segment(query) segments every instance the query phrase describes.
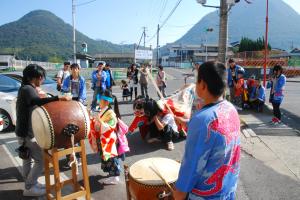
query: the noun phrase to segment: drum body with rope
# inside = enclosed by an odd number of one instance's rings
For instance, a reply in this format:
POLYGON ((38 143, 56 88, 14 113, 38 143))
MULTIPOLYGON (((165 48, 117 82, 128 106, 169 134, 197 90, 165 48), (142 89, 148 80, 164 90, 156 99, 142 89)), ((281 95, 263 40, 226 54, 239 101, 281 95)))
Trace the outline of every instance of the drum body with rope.
POLYGON ((170 187, 176 189, 174 185, 178 177, 180 167, 180 163, 174 160, 169 159, 165 158, 155 157, 153 158, 149 158, 138 161, 131 166, 129 170, 127 185, 130 198, 136 200, 144 200, 167 199, 173 199, 172 193, 170 187))
POLYGON ((75 135, 74 136, 74 142, 76 143, 85 138, 90 128, 90 124, 89 117, 88 113, 86 109, 80 102, 74 101, 57 101, 48 103, 33 110, 31 118, 32 120, 32 127, 34 135, 40 147, 44 149, 61 148, 67 148, 72 147, 71 140, 71 134, 75 135))

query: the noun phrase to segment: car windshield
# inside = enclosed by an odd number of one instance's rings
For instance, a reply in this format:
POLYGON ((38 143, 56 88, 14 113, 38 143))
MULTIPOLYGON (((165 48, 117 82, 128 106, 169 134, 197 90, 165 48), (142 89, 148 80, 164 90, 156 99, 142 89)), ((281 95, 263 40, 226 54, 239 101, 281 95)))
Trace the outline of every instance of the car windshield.
POLYGON ((10 78, 6 76, 0 74, 0 91, 3 92, 12 92, 16 91, 20 88, 21 84, 20 82, 12 78, 10 78))
MULTIPOLYGON (((21 82, 22 80, 22 75, 20 74, 4 74, 4 75, 12 78, 17 80, 21 82)), ((46 76, 44 81, 43 81, 42 85, 49 84, 55 84, 56 82, 52 79, 50 77, 46 76)))

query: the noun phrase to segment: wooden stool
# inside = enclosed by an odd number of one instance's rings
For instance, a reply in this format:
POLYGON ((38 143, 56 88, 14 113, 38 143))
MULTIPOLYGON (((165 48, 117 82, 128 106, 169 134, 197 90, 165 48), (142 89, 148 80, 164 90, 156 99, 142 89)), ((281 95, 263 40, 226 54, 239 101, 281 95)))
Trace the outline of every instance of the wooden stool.
MULTIPOLYGON (((75 199, 82 196, 85 196, 86 200, 90 200, 90 189, 88 176, 87 171, 87 164, 85 148, 84 140, 80 140, 80 146, 74 147, 74 151, 79 153, 81 158, 83 179, 84 187, 80 186, 77 179, 76 168, 75 164, 72 165, 72 179, 67 180, 60 182, 59 159, 59 158, 64 157, 67 155, 71 155, 73 151, 72 148, 61 150, 54 148, 50 150, 45 150, 44 153, 45 172, 46 192, 47 200, 53 199, 62 200, 68 200, 75 199), (72 184, 74 192, 66 196, 62 196, 62 188, 67 184, 72 184), (54 175, 54 183, 52 186, 50 183, 50 167, 53 167, 54 175), (56 192, 54 197, 51 192, 53 190, 56 192), (51 153, 48 152, 51 151, 51 153)), ((75 159, 77 158, 72 158, 75 159)))

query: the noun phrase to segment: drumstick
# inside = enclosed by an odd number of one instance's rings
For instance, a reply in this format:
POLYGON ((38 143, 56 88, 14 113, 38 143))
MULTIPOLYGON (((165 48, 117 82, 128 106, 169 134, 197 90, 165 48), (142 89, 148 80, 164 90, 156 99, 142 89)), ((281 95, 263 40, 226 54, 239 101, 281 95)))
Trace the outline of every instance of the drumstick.
POLYGON ((153 162, 152 165, 157 169, 155 169, 151 166, 148 167, 164 182, 168 187, 171 191, 173 194, 174 192, 174 191, 172 187, 171 186, 160 173, 155 166, 153 162))

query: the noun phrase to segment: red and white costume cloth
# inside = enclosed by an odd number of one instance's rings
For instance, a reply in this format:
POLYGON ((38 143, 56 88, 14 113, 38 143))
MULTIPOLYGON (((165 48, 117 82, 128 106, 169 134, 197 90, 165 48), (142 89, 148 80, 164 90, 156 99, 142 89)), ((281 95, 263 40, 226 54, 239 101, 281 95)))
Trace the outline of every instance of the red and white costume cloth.
POLYGON ((100 152, 102 159, 106 161, 110 158, 118 156, 116 144, 117 138, 116 131, 115 133, 117 122, 117 118, 113 110, 107 107, 107 108, 102 109, 102 110, 97 117, 97 119, 92 119, 91 122, 91 130, 88 137, 92 148, 95 151, 100 152))

